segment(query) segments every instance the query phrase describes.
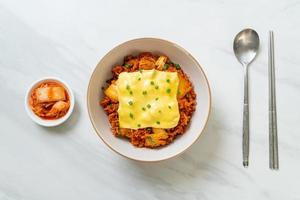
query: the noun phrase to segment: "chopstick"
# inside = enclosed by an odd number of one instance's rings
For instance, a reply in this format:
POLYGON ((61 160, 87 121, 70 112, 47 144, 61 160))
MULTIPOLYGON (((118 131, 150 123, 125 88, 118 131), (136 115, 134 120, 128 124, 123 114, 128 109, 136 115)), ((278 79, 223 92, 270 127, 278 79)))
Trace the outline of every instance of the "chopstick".
POLYGON ((269 165, 270 169, 279 169, 278 150, 278 145, 277 126, 277 117, 276 104, 275 73, 274 52, 274 36, 273 31, 269 31, 269 63, 268 61, 269 69, 269 165))

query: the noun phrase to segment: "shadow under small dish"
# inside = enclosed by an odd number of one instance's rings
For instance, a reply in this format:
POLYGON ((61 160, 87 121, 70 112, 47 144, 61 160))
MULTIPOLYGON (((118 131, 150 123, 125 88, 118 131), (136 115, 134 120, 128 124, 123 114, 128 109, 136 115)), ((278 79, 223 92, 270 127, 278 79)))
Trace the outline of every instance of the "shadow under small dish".
POLYGON ((122 65, 117 65, 112 68, 112 78, 107 81, 107 85, 102 88, 104 96, 100 101, 100 105, 102 106, 108 117, 112 132, 115 136, 128 139, 134 146, 138 147, 155 148, 167 145, 174 141, 178 136, 184 134, 186 129, 189 124, 196 107, 196 94, 192 83, 179 64, 172 62, 166 55, 157 55, 145 52, 137 55, 138 56, 130 55, 126 56, 122 65), (122 81, 121 76, 126 76, 122 81))

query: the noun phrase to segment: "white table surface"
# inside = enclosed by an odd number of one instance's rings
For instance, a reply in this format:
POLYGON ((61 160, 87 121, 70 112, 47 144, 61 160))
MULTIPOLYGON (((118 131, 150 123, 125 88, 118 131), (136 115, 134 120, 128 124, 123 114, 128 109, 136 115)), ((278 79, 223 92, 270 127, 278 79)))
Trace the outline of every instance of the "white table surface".
POLYGON ((226 1, 221 0, 201 1, 192 0, 184 1, 92 1, 29 0, 25 1, 8 0, 0 2, 0 125, 0 200, 105 199, 201 199, 205 200, 226 199, 300 199, 300 152, 299 113, 300 91, 300 36, 300 1, 274 1, 260 0, 243 2, 238 0, 226 1), (148 164, 128 160, 111 151, 95 134, 88 117, 86 106, 86 91, 90 75, 101 57, 117 44, 137 37, 158 37, 173 41, 184 47, 194 55, 206 72, 211 85, 213 102, 211 117, 206 129, 198 142, 181 156, 164 162, 148 164), (57 76, 62 78, 72 86, 77 100, 74 113, 69 121, 57 128, 43 128, 33 123, 25 113, 23 102, 26 89, 33 81, 44 76, 57 76), (259 33, 261 40, 261 52, 250 68, 250 90, 251 132, 250 166, 247 170, 242 167, 241 153, 242 93, 242 68, 233 55, 232 44, 235 33, 246 27, 253 27, 259 33), (275 31, 279 145, 280 171, 271 171, 268 167, 268 115, 267 38, 270 28, 275 31))

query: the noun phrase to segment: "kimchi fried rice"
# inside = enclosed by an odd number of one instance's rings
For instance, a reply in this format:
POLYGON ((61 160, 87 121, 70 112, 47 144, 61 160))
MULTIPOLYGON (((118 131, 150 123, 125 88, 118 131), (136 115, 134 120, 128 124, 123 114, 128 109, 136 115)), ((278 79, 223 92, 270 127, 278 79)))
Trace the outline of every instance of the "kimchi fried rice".
MULTIPOLYGON (((178 124, 174 128, 164 129, 151 128, 129 129, 121 128, 119 127, 118 110, 119 104, 117 100, 106 95, 104 97, 100 102, 100 103, 107 115, 111 126, 112 132, 115 136, 126 138, 136 147, 157 148, 171 143, 178 136, 184 134, 185 130, 187 127, 196 108, 196 95, 193 86, 188 77, 181 68, 179 64, 174 63, 165 56, 152 55, 154 54, 146 52, 140 54, 137 56, 129 55, 125 57, 123 65, 118 65, 112 68, 112 78, 107 81, 108 86, 116 82, 120 73, 125 72, 134 72, 143 69, 153 69, 170 72, 177 72, 179 78, 180 84, 178 88, 178 93, 177 98, 180 117, 178 124)), ((101 88, 104 90, 107 88, 101 88)))

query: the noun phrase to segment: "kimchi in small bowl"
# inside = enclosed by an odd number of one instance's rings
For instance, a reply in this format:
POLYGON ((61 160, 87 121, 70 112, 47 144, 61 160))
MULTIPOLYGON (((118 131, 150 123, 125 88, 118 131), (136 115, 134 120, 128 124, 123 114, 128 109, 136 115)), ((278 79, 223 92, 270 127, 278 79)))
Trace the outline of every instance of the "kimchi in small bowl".
POLYGON ((28 114, 33 121, 40 125, 48 127, 56 126, 61 124, 67 120, 70 116, 73 110, 75 101, 73 93, 70 87, 62 80, 58 78, 51 77, 48 77, 35 81, 29 88, 26 94, 25 101, 25 108, 28 114))

